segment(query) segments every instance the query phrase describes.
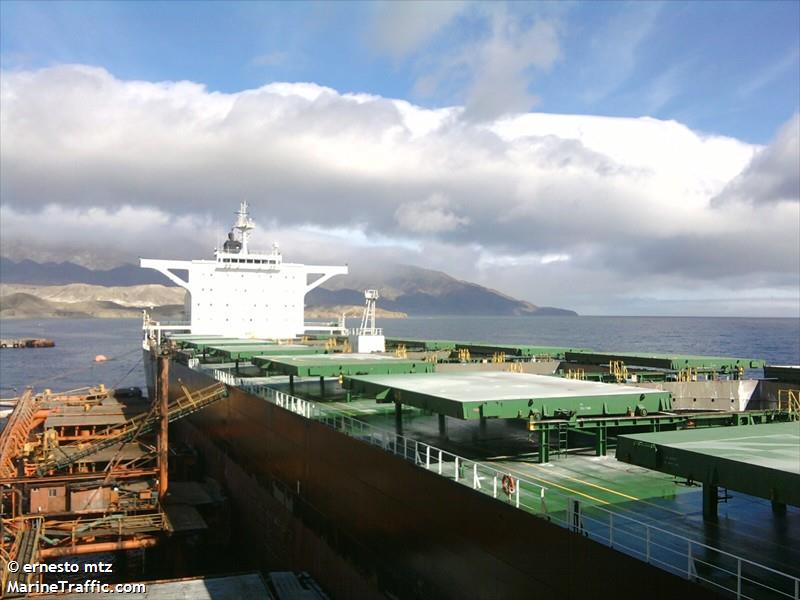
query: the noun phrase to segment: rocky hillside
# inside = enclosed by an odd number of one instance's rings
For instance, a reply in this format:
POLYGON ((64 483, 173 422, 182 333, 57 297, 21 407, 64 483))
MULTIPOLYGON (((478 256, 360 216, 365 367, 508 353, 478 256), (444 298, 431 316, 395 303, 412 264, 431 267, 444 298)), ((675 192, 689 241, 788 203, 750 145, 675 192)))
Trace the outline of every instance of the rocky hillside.
MULTIPOLYGON (((14 293, 0 296, 0 318, 36 319, 41 318, 137 318, 141 317, 141 309, 118 304, 114 302, 91 300, 75 302, 65 302, 49 301, 27 293, 14 293)), ((183 312, 183 305, 158 306, 153 312, 154 317, 158 319, 181 319, 183 312)))
POLYGON ((575 315, 574 311, 550 307, 537 306, 529 302, 515 299, 495 290, 454 278, 441 272, 405 265, 396 265, 392 268, 379 271, 353 265, 350 275, 333 279, 310 293, 307 300, 308 305, 352 304, 363 303, 363 289, 378 288, 380 295, 379 305, 386 309, 406 312, 410 315, 465 315, 510 316, 575 315))
POLYGON ((185 292, 182 288, 168 286, 156 284, 108 287, 99 285, 92 285, 80 283, 65 285, 37 285, 0 283, 0 298, 18 293, 30 295, 40 299, 58 303, 97 302, 110 302, 122 307, 137 308, 147 308, 152 306, 183 305, 185 292))

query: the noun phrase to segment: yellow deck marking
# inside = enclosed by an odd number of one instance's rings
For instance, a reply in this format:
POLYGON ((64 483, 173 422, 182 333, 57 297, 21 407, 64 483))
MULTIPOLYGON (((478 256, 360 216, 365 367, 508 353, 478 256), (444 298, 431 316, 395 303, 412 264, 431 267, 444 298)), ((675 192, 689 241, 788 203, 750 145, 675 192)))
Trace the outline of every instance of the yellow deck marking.
MULTIPOLYGON (((636 497, 611 489, 583 480, 573 477, 567 475, 559 474, 558 476, 563 478, 572 480, 589 486, 594 487, 603 491, 621 496, 628 499, 636 501, 640 501, 640 499, 636 497)), ((541 469, 547 470, 539 465, 532 464, 529 464, 529 466, 541 469)))
POLYGON ((513 468, 508 465, 504 464, 502 466, 509 471, 528 478, 543 482, 589 499, 594 501, 602 505, 608 504, 608 502, 579 491, 561 485, 543 478, 533 476, 522 471, 513 468))
MULTIPOLYGON (((598 485, 565 475, 553 473, 555 476, 573 480, 593 487, 637 501, 658 509, 680 516, 686 516, 682 512, 659 505, 647 500, 641 499, 608 489, 598 485)), ((487 460, 493 461, 498 460, 514 459, 514 456, 494 456, 487 460)), ((530 466, 546 470, 546 468, 535 464, 527 463, 530 466)), ((620 507, 616 507, 620 510, 631 512, 636 512, 620 507)))
MULTIPOLYGON (((599 489, 608 493, 615 494, 634 501, 640 501, 640 499, 596 484, 563 474, 554 474, 555 476, 571 480, 589 486, 599 489)), ((547 470, 546 468, 536 464, 526 463, 528 467, 534 467, 540 469, 547 470)), ((502 459, 514 458, 509 456, 497 456, 492 459, 502 459)), ((553 482, 549 482, 553 485, 559 486, 553 482)), ((569 489, 568 487, 563 489, 569 489)))

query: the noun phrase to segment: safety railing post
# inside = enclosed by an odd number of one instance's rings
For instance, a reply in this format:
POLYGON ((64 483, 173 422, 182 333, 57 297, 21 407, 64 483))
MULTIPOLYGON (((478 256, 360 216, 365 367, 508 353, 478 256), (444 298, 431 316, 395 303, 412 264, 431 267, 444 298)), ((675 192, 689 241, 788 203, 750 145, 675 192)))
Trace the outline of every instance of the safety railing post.
POLYGON ((442 452, 441 448, 438 452, 438 474, 441 475, 442 473, 442 452))
POLYGON ((456 455, 454 465, 455 465, 454 472, 454 480, 457 481, 459 480, 459 459, 456 455))
POLYGON ((430 453, 431 447, 428 445, 426 445, 426 469, 430 470, 430 453))
POLYGON ((496 473, 493 477, 493 498, 497 499, 497 482, 498 484, 497 477, 496 473))
POLYGON ((613 513, 609 513, 609 547, 613 547, 614 530, 613 513))
POLYGON ((516 485, 515 488, 516 501, 515 502, 516 508, 520 508, 520 493, 521 483, 522 483, 520 479, 517 479, 516 485))
POLYGON ((741 558, 737 558, 737 587, 736 596, 737 600, 741 599, 742 577, 742 569, 741 558))

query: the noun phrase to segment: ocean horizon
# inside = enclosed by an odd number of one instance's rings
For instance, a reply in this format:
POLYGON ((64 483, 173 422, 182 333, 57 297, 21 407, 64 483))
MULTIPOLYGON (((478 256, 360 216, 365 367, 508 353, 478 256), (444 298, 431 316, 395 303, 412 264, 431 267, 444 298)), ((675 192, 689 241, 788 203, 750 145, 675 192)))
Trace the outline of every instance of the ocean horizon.
MULTIPOLYGON (((603 351, 646 351, 765 359, 770 364, 800 364, 800 319, 781 317, 676 317, 602 316, 470 317, 459 316, 437 317, 424 316, 399 319, 379 319, 378 324, 387 336, 466 341, 582 347, 603 351)), ((7 398, 32 385, 37 391, 48 387, 58 391, 102 383, 111 387, 145 386, 144 375, 141 363, 141 319, 48 319, 18 320, 0 320, 0 338, 42 337, 52 339, 57 345, 53 348, 31 349, 5 349, 0 352, 0 397, 7 398), (93 358, 99 354, 109 357, 109 361, 96 363, 93 358)), ((348 325, 355 325, 358 319, 348 319, 348 325)))

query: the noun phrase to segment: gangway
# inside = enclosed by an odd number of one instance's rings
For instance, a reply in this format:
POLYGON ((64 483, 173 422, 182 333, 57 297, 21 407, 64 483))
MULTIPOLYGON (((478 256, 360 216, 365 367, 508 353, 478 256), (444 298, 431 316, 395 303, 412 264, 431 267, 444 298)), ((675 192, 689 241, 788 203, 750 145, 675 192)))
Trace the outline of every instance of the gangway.
MULTIPOLYGON (((161 419, 154 408, 148 412, 139 414, 120 425, 112 425, 97 432, 97 440, 87 445, 79 444, 71 444, 57 447, 54 451, 61 456, 46 459, 37 465, 37 474, 41 476, 76 463, 107 448, 131 441, 141 435, 152 431, 161 419)), ((168 405, 168 421, 172 422, 183 418, 229 395, 226 387, 223 383, 216 383, 192 393, 185 386, 181 386, 184 393, 168 405)))

